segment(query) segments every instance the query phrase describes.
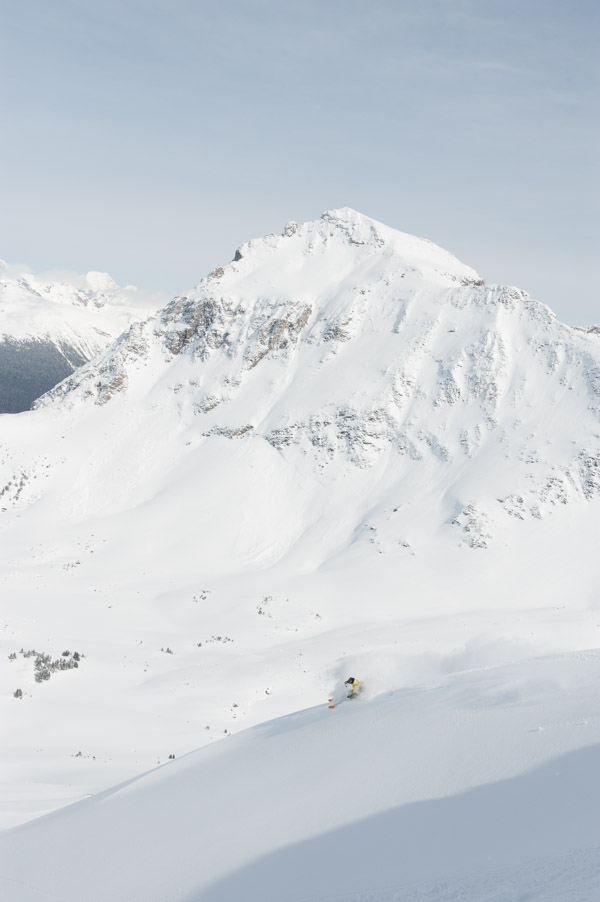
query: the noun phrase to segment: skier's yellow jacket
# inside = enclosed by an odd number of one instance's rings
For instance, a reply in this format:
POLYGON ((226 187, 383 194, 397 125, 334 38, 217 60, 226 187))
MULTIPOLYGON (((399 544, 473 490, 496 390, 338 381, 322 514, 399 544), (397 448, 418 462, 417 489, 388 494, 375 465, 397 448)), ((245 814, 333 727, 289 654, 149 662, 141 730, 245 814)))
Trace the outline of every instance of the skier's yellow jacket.
POLYGON ((360 686, 358 680, 354 679, 348 683, 349 688, 352 696, 357 696, 360 691, 360 686))

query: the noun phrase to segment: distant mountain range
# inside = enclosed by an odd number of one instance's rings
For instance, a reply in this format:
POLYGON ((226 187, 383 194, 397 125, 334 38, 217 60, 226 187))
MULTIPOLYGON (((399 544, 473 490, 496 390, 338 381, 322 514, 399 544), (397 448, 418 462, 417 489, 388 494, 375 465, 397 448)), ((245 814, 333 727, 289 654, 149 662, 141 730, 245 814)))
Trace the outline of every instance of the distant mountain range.
POLYGON ((0 413, 26 411, 36 399, 101 351, 133 322, 144 318, 161 306, 162 298, 145 295, 133 287, 121 288, 105 273, 90 272, 80 278, 71 274, 38 276, 0 261, 0 413))

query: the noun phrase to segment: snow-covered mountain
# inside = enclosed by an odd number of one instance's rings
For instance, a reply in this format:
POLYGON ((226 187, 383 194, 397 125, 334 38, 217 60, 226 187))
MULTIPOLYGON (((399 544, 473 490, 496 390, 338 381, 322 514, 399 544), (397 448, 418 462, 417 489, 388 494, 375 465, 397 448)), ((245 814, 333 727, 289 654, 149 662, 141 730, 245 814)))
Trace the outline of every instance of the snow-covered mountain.
MULTIPOLYGON (((443 768, 435 799, 514 777, 598 741, 595 730, 575 729, 572 692, 548 713, 557 688, 547 674, 560 669, 587 701, 577 716, 592 721, 595 654, 584 674, 577 670, 582 650, 598 645, 600 486, 600 347, 596 334, 563 326, 547 307, 515 288, 485 285, 477 273, 431 243, 393 230, 347 208, 241 246, 233 259, 147 321, 135 323, 116 342, 17 417, 3 417, 0 441, 0 585, 6 604, 1 640, 2 715, 7 726, 5 823, 17 823, 236 731, 321 703, 352 673, 366 685, 355 721, 343 705, 344 742, 329 747, 335 759, 310 792, 324 797, 296 832, 278 827, 283 844, 303 842, 383 813, 385 792, 374 803, 369 780, 355 807, 325 825, 328 779, 363 731, 376 737, 365 753, 371 760, 386 741, 406 729, 446 747, 447 734, 434 732, 442 711, 463 724, 466 708, 499 708, 484 744, 456 738, 456 780, 443 768), (413 692, 414 722, 407 718, 402 691, 454 686, 457 692, 432 711, 413 692), (565 738, 534 753, 526 733, 542 724, 565 738), (490 749, 505 768, 480 763, 490 749), (514 714, 518 702, 532 720, 514 714), (484 670, 500 668, 488 683, 484 670)), ((128 815, 118 802, 91 802, 34 825, 6 841, 16 863, 29 842, 44 846, 51 831, 112 830, 119 819, 135 834, 138 815, 155 811, 154 788, 186 799, 195 780, 211 782, 211 760, 226 775, 252 746, 253 761, 270 760, 268 736, 291 731, 290 772, 297 773, 321 727, 321 709, 199 753, 171 785, 166 772, 146 777, 128 815)), ((154 889, 98 883, 112 899, 168 900, 204 898, 209 886, 187 870, 175 889, 167 875, 182 868, 169 858, 154 889)), ((416 763, 390 804, 404 806, 427 796, 410 796, 416 763)), ((217 789, 206 801, 206 831, 219 821, 217 789)), ((270 848, 259 844, 233 864, 254 865, 270 848)), ((346 899, 344 882, 329 886, 322 899, 346 899)), ((245 821, 258 803, 251 793, 241 804, 245 821)), ((9 879, 22 880, 24 869, 17 863, 9 879)), ((497 868, 524 863, 509 855, 497 868)), ((308 883, 300 900, 318 895, 308 883)), ((415 763, 426 746, 415 739, 415 763)), ((225 843, 226 822, 214 832, 225 843)))
POLYGON ((52 276, 38 276, 0 261, 0 413, 28 410, 34 400, 100 352, 134 322, 146 318, 165 302, 160 297, 146 295, 131 286, 120 288, 107 273, 88 272, 84 277, 66 273, 52 276))
MULTIPOLYGON (((117 488, 118 508, 155 504, 165 477, 165 459, 201 476, 185 479, 184 498, 168 497, 175 517, 218 483, 223 506, 217 518, 197 506, 198 525, 214 533, 218 553, 206 550, 211 571, 221 556, 223 573, 237 567, 273 565, 291 557, 302 572, 347 555, 362 562, 362 553, 384 553, 392 568, 434 548, 502 548, 553 529, 524 529, 523 522, 542 521, 573 502, 581 512, 600 490, 600 355, 596 337, 560 324, 549 309, 517 289, 485 285, 476 273, 431 243, 398 233, 350 210, 340 210, 300 227, 290 222, 281 236, 269 236, 241 247, 232 263, 213 272, 186 296, 174 299, 154 320, 135 325, 114 346, 37 402, 51 419, 67 408, 78 413, 61 417, 61 432, 86 416, 86 430, 102 420, 93 409, 108 404, 104 419, 130 423, 111 452, 86 458, 87 478, 68 493, 80 516, 106 506, 106 484, 117 488), (124 460, 134 460, 135 474, 116 475, 124 460)), ((27 487, 18 493, 17 507, 28 501, 27 487)))

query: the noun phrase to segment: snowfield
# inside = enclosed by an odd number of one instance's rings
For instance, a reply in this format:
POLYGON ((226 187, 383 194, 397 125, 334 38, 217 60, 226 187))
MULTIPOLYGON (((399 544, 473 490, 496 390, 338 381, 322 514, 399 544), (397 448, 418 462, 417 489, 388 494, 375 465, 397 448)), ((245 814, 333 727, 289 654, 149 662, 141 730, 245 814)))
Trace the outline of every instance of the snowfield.
POLYGON ((208 900, 216 902, 240 899, 269 901, 457 900, 593 900, 600 889, 598 858, 600 842, 598 767, 600 763, 600 656, 600 652, 546 658, 480 671, 458 673, 424 689, 406 689, 345 702, 331 712, 325 704, 260 725, 3 836, 1 889, 11 900, 208 900))
POLYGON ((0 886, 9 899, 298 902, 579 901, 600 898, 598 805, 599 707, 600 345, 596 334, 560 324, 549 309, 516 288, 485 285, 477 273, 434 245, 344 209, 241 246, 234 258, 148 320, 134 323, 116 342, 38 401, 33 411, 0 419, 0 663, 2 735, 0 886), (351 674, 365 686, 360 697, 329 711, 327 700, 351 674))

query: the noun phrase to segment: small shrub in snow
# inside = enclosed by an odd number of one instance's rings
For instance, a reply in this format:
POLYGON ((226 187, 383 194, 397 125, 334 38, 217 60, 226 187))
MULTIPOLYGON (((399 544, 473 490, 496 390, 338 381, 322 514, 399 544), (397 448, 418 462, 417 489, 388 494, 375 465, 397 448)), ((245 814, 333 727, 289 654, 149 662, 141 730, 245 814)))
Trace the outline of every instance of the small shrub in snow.
POLYGON ((194 595, 192 601, 196 603, 201 600, 207 600, 208 595, 211 594, 211 590, 207 589, 200 590, 198 595, 194 595))
MULTIPOLYGON (((79 667, 79 663, 84 656, 76 652, 71 653, 68 651, 62 653, 61 657, 53 659, 50 654, 38 652, 34 649, 24 650, 22 647, 19 653, 25 658, 34 658, 34 680, 39 683, 49 680, 53 672, 76 669, 79 667)), ((15 660, 17 656, 14 652, 8 659, 15 660)))

